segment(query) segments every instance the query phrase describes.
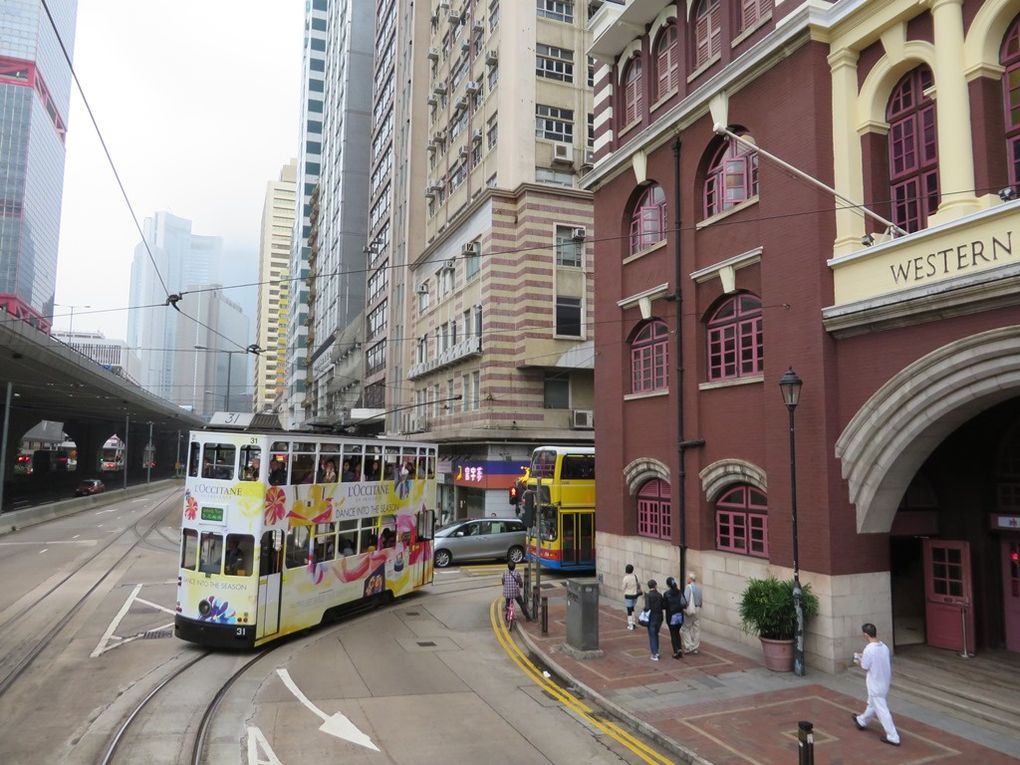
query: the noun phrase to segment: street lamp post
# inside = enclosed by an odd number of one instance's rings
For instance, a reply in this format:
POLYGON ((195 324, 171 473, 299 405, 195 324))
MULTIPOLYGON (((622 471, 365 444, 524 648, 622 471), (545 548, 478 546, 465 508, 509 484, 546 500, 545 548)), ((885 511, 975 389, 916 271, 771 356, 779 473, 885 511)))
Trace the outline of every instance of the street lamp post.
POLYGON ((791 503, 793 546, 793 558, 794 580, 793 595, 796 618, 796 626, 794 652, 794 671, 797 676, 805 676, 804 641, 804 620, 802 598, 803 594, 799 577, 797 497, 795 442, 795 418, 794 413, 799 401, 803 382, 790 366, 778 383, 789 414, 789 432, 791 503))
POLYGON ((69 336, 73 335, 73 316, 75 308, 91 309, 92 305, 80 305, 62 304, 54 302, 55 306, 65 307, 70 309, 68 334, 69 336))
POLYGON ((230 411, 229 403, 230 395, 232 364, 232 356, 235 354, 246 354, 250 353, 258 356, 263 350, 258 344, 253 343, 241 350, 216 349, 197 344, 193 346, 197 350, 224 353, 228 355, 228 361, 226 387, 224 398, 224 411, 230 411))

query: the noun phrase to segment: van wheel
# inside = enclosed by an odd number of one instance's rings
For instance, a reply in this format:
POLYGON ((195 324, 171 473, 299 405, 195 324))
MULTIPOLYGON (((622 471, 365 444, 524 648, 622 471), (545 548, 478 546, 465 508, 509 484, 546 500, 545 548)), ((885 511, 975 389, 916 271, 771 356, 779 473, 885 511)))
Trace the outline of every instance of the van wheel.
POLYGON ((508 550, 507 560, 516 564, 522 562, 525 556, 523 548, 519 546, 513 546, 508 550))
POLYGON ((444 568, 448 566, 452 563, 452 556, 449 551, 444 549, 436 551, 434 558, 435 565, 439 568, 444 568))

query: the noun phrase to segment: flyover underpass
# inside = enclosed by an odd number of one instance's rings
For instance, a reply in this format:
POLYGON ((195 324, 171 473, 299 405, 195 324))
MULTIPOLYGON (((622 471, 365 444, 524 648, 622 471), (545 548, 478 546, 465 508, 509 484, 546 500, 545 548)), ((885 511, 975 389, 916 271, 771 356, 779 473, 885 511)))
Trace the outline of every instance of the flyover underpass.
POLYGON ((0 413, 2 420, 0 443, 0 512, 58 496, 69 496, 81 479, 99 477, 112 488, 151 479, 171 477, 179 457, 183 462, 189 429, 202 427, 204 420, 150 393, 61 342, 19 320, 0 314, 0 413), (16 475, 13 469, 23 435, 40 420, 63 421, 63 429, 77 445, 77 470, 16 475), (103 443, 114 433, 126 441, 123 470, 99 474, 99 459, 103 443), (143 461, 144 449, 151 435, 154 451, 155 468, 147 473, 143 461))

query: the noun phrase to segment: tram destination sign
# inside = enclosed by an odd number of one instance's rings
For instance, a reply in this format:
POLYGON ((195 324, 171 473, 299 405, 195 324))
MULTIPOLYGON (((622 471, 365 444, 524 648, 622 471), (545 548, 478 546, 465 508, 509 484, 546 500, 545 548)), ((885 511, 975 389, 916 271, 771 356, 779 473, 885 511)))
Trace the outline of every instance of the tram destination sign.
POLYGON ((224 517, 224 512, 223 508, 215 507, 201 507, 201 520, 205 521, 222 522, 224 517))

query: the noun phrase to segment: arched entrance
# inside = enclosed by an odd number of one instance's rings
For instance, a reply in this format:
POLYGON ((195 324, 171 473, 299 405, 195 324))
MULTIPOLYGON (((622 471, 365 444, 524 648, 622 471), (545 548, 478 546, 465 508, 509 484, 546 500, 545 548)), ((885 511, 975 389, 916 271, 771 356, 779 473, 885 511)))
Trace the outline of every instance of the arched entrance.
POLYGON ((889 566, 895 643, 900 645, 918 642, 963 653, 992 647, 1020 651, 1020 561, 1012 558, 1020 549, 1020 343, 1020 327, 1008 327, 972 336, 942 347, 905 368, 868 399, 841 435, 836 450, 856 509, 858 533, 888 533, 890 540, 889 566))

